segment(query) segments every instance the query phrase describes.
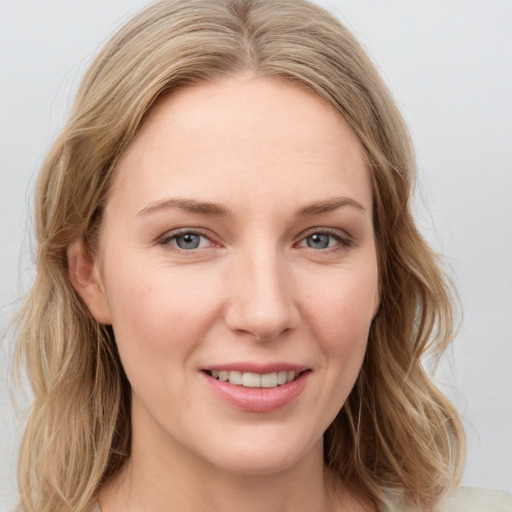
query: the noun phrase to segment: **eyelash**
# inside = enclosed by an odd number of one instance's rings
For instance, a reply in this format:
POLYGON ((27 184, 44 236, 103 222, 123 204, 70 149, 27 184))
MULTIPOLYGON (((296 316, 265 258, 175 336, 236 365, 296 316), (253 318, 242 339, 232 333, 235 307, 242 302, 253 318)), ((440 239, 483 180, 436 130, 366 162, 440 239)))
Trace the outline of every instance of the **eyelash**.
POLYGON ((354 240, 350 236, 343 232, 339 230, 331 228, 322 228, 312 228, 308 230, 302 234, 300 240, 293 246, 298 246, 302 242, 306 241, 307 238, 316 235, 327 235, 333 238, 338 242, 336 245, 325 248, 324 249, 316 250, 312 248, 306 247, 315 251, 316 252, 324 252, 331 251, 335 252, 346 249, 354 245, 354 240))
MULTIPOLYGON (((158 244, 164 246, 170 250, 186 255, 192 256, 199 250, 211 248, 219 245, 212 241, 211 236, 204 230, 193 228, 182 228, 166 234, 159 240, 158 244), (206 239, 211 243, 206 247, 200 247, 196 249, 182 249, 171 243, 183 235, 196 235, 206 239)), ((343 234, 339 230, 328 228, 312 228, 302 234, 298 242, 294 243, 294 247, 304 247, 299 244, 314 235, 328 235, 336 240, 337 244, 321 249, 315 249, 306 246, 305 248, 313 250, 315 252, 326 252, 330 251, 335 252, 346 249, 354 245, 354 241, 348 234, 343 234)))
POLYGON ((216 246, 215 242, 212 241, 211 237, 207 232, 200 229, 194 228, 182 228, 166 234, 159 241, 159 245, 165 246, 168 249, 179 253, 185 255, 189 255, 191 256, 195 254, 197 250, 206 249, 216 246), (202 247, 195 249, 189 249, 191 250, 183 249, 178 247, 171 242, 175 241, 178 238, 185 235, 194 235, 202 237, 206 239, 210 242, 210 245, 206 247, 202 247))

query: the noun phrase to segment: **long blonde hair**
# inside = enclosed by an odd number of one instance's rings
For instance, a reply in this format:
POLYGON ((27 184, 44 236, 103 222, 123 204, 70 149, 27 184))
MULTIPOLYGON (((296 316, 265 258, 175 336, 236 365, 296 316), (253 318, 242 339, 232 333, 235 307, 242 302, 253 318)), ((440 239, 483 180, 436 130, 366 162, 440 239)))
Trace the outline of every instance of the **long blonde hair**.
POLYGON ((416 167, 408 131, 385 85, 353 36, 331 14, 303 0, 165 0, 152 5, 129 21, 107 44, 86 73, 67 124, 49 152, 40 174, 36 194, 37 276, 18 318, 18 361, 25 362, 34 397, 20 452, 19 467, 20 509, 26 512, 86 511, 103 485, 124 466, 131 453, 130 388, 120 362, 111 328, 98 324, 75 292, 68 277, 67 248, 80 237, 94 253, 103 208, 119 156, 137 133, 156 100, 163 94, 191 84, 241 72, 284 80, 310 89, 330 103, 350 124, 366 150, 374 198, 374 223, 379 261, 381 307, 371 327, 367 354, 356 385, 325 436, 325 465, 382 507, 396 501, 423 511, 433 510, 442 495, 459 480, 464 456, 464 434, 456 411, 426 374, 421 362, 428 349, 438 357, 453 338, 453 323, 450 290, 433 253, 417 230, 410 211, 410 196, 416 167))

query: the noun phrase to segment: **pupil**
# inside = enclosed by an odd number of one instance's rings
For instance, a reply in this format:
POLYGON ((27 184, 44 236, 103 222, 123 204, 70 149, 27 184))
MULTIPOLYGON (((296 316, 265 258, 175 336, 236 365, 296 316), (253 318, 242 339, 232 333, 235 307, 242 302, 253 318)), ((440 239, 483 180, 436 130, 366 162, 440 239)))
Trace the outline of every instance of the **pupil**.
POLYGON ((184 249, 196 249, 199 245, 200 237, 196 234, 189 233, 180 236, 176 238, 176 243, 179 248, 184 249))
POLYGON ((319 233, 311 235, 307 239, 307 243, 310 248, 323 249, 327 248, 329 245, 329 235, 323 234, 317 234, 319 233))

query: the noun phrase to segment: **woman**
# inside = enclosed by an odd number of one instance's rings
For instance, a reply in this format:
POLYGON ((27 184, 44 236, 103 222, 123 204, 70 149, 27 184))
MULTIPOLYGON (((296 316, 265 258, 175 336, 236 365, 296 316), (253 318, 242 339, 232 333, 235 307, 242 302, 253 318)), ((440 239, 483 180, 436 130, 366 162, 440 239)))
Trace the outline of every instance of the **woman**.
POLYGON ((433 255, 415 228, 408 206, 414 164, 407 131, 384 85, 357 43, 337 21, 314 5, 295 1, 194 1, 157 3, 130 21, 105 47, 85 77, 68 122, 42 168, 37 193, 38 268, 36 281, 19 319, 19 354, 26 359, 35 397, 20 456, 21 510, 192 510, 350 510, 435 509, 461 475, 464 435, 456 412, 423 371, 420 360, 428 348, 439 355, 452 339, 450 293, 433 255))

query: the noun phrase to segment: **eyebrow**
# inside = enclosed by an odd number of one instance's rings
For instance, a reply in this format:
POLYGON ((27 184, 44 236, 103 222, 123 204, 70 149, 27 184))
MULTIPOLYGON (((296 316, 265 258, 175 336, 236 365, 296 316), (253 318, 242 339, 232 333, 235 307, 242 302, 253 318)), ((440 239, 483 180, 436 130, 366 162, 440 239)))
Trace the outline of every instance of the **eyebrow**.
MULTIPOLYGON (((224 206, 219 204, 207 202, 202 202, 191 199, 184 199, 172 198, 153 202, 138 212, 137 216, 141 216, 150 213, 162 210, 177 208, 188 212, 202 215, 225 216, 229 216, 231 212, 224 206)), ((361 211, 367 214, 367 209, 360 203, 353 199, 346 197, 338 197, 301 206, 296 210, 296 215, 300 217, 311 216, 319 214, 332 212, 342 207, 349 206, 361 211)))
POLYGON ((349 206, 357 209, 367 214, 367 209, 360 203, 352 198, 344 197, 338 197, 319 202, 315 202, 301 207, 297 210, 297 216, 310 216, 325 213, 329 213, 342 207, 349 206))
POLYGON ((164 200, 158 201, 151 203, 140 211, 137 216, 145 215, 152 212, 174 208, 178 208, 185 211, 197 214, 205 215, 226 216, 230 213, 227 208, 218 204, 206 202, 201 202, 189 199, 166 199, 164 200))

